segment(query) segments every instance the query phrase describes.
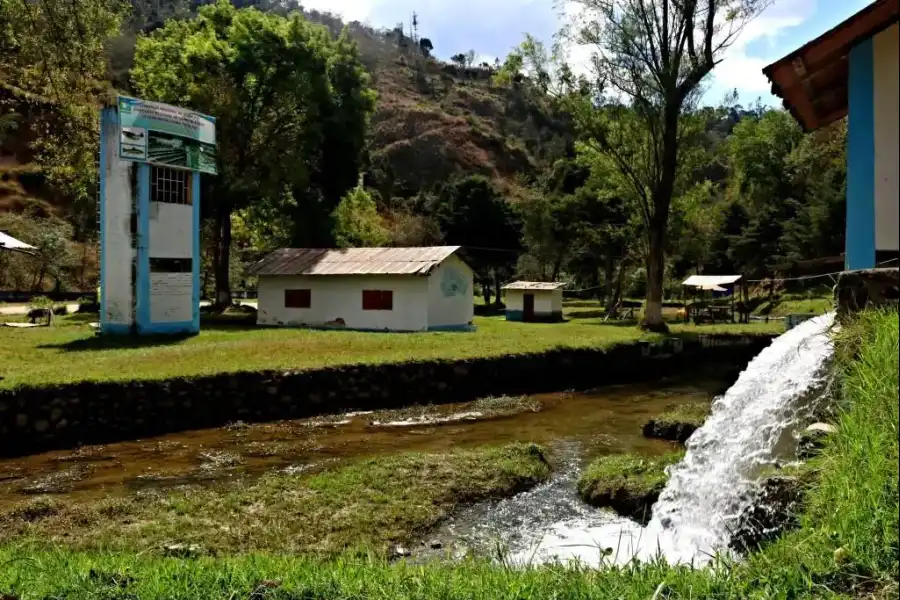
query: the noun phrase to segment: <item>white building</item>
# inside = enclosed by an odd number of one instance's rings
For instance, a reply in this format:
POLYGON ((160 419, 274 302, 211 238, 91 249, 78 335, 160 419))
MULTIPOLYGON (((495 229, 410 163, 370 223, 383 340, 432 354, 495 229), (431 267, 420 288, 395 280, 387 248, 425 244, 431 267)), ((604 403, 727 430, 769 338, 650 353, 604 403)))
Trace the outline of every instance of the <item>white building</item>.
POLYGON ((456 255, 459 246, 440 247, 324 249, 289 248, 277 250, 251 267, 250 273, 258 276, 258 325, 326 327, 379 331, 473 330, 473 274, 471 268, 456 255))
POLYGON ((567 284, 559 282, 540 282, 516 281, 501 288, 506 291, 506 320, 511 321, 540 322, 547 322, 562 321, 562 288, 567 284))
POLYGON ((897 109, 900 98, 900 4, 897 0, 879 0, 870 4, 835 27, 765 68, 764 72, 773 84, 773 93, 783 98, 784 104, 807 131, 817 130, 847 115, 847 156, 845 265, 847 269, 866 269, 897 258, 900 251, 900 172, 897 165, 900 154, 900 120, 897 109))
POLYGON ((100 331, 105 334, 174 334, 197 333, 200 328, 200 173, 215 174, 215 165, 211 153, 215 146, 215 119, 186 109, 120 96, 115 106, 103 108, 101 118, 99 187, 100 251, 100 331))

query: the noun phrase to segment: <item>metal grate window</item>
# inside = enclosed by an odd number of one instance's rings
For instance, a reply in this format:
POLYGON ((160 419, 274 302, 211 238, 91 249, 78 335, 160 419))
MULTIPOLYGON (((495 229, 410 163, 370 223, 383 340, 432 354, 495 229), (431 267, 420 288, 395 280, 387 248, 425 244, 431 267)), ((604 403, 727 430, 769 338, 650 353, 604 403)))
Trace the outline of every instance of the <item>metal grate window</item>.
POLYGON ((150 201, 155 202, 161 202, 188 205, 192 205, 191 188, 191 172, 163 167, 152 166, 150 178, 150 201))

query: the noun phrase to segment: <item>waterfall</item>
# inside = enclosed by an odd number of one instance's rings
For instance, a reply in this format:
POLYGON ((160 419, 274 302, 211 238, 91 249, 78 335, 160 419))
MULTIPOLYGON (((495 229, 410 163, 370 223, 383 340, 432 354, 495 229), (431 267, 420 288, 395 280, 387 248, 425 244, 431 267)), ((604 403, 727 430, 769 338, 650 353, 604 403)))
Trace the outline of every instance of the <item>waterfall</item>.
POLYGON ((645 529, 623 518, 601 524, 575 520, 556 524, 542 538, 537 547, 519 554, 518 559, 528 562, 575 559, 596 564, 600 559, 622 563, 635 558, 646 559, 662 554, 670 563, 683 562, 702 564, 717 553, 727 552, 730 538, 742 515, 752 504, 754 486, 762 469, 795 452, 793 433, 809 415, 813 404, 812 397, 819 394, 827 377, 827 363, 834 349, 828 332, 835 316, 831 313, 806 321, 780 336, 751 362, 728 391, 714 401, 709 419, 688 439, 686 455, 682 462, 670 468, 668 484, 653 508, 653 517, 645 529))

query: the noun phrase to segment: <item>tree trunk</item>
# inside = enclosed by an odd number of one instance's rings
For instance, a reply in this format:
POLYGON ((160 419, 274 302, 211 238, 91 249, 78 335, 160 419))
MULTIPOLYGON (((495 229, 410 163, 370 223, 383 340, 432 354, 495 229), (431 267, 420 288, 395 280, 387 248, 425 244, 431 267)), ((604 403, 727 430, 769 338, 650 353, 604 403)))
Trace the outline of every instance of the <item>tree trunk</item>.
POLYGON ((563 254, 559 253, 554 262, 553 266, 550 280, 555 282, 557 280, 561 267, 563 259, 563 254))
POLYGON ((606 255, 604 267, 604 289, 603 291, 604 297, 605 308, 608 312, 612 307, 612 298, 614 286, 615 268, 615 263, 611 252, 607 252, 606 255))
POLYGON ((495 303, 498 307, 501 302, 501 278, 499 270, 494 270, 494 279, 496 295, 495 298, 495 303))
POLYGON ((623 257, 620 261, 616 278, 612 301, 615 307, 621 301, 626 265, 626 261, 623 257))
POLYGON ((666 235, 671 202, 674 191, 677 172, 678 137, 678 125, 681 105, 669 97, 665 111, 661 170, 659 182, 652 196, 653 212, 649 224, 649 253, 647 259, 647 294, 641 328, 658 332, 667 332, 668 328, 662 318, 662 307, 664 280, 666 235))
POLYGON ((215 285, 216 289, 215 300, 217 307, 224 308, 231 305, 232 300, 229 280, 230 262, 231 229, 230 210, 223 207, 216 212, 217 242, 215 252, 215 285))
POLYGON ((646 330, 660 332, 667 332, 668 328, 663 320, 662 311, 665 259, 665 224, 663 227, 653 226, 650 233, 650 243, 649 254, 647 258, 647 267, 646 296, 643 319, 640 326, 646 330))
POLYGON ((491 284, 490 280, 482 280, 482 294, 485 301, 485 306, 491 306, 491 296, 492 298, 491 289, 491 284))

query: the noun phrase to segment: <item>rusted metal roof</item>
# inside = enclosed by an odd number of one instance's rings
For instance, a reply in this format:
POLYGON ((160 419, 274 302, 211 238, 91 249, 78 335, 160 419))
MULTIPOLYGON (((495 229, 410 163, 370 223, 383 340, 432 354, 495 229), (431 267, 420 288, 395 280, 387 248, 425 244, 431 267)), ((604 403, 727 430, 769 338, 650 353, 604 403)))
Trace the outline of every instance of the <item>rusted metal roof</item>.
POLYGON ((714 289, 717 287, 733 284, 741 279, 742 275, 727 275, 719 276, 697 275, 693 275, 684 280, 682 285, 704 289, 714 289))
POLYGON ((287 248, 276 250, 249 268, 250 274, 259 276, 282 275, 305 275, 309 276, 344 275, 425 275, 458 250, 460 246, 439 246, 435 247, 383 248, 320 249, 308 248, 287 248))
POLYGON ((515 281, 502 287, 502 289, 511 290, 551 291, 564 287, 568 283, 564 282, 543 282, 521 281, 515 281))
POLYGON ((891 24, 897 22, 900 11, 900 0, 877 0, 827 32, 764 68, 763 72, 772 84, 772 93, 782 98, 784 105, 807 131, 815 130, 846 116, 848 107, 849 50, 862 41, 873 36, 891 24))

